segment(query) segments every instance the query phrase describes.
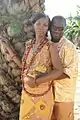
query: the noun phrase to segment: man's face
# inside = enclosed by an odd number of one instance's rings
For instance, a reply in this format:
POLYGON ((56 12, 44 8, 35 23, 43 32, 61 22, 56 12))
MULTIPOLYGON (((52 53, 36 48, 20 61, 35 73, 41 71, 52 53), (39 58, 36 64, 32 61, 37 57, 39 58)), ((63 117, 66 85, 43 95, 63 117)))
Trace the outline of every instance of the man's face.
POLYGON ((62 22, 60 21, 55 20, 52 24, 51 27, 51 33, 52 41, 56 43, 60 41, 61 37, 63 36, 63 32, 64 28, 62 22))

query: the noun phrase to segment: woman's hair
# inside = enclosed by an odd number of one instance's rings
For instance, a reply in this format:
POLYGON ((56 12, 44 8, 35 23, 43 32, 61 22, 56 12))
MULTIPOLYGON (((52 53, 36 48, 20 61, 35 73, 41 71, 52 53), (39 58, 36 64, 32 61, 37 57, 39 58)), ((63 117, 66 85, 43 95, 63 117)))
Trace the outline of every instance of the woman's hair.
POLYGON ((48 30, 50 25, 50 20, 49 16, 45 15, 47 14, 41 13, 35 13, 32 17, 31 22, 32 20, 32 22, 34 25, 36 21, 42 18, 48 18, 49 22, 48 23, 48 30))
MULTIPOLYGON (((41 13, 36 13, 32 16, 31 20, 34 25, 36 21, 42 18, 48 18, 49 22, 48 20, 48 31, 50 28, 50 20, 49 16, 45 15, 47 14, 41 13)), ((47 30, 46 37, 48 36, 48 32, 47 30)))

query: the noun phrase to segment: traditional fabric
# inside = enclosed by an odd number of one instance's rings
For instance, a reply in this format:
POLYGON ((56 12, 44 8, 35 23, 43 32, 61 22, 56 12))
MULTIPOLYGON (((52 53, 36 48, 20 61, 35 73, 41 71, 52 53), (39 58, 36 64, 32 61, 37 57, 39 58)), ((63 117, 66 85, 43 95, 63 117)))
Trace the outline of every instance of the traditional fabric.
POLYGON ((77 53, 75 48, 73 44, 64 37, 62 37, 62 38, 58 44, 56 44, 56 45, 58 49, 62 64, 63 65, 64 73, 70 77, 68 78, 67 78, 59 80, 55 80, 53 83, 53 89, 54 87, 53 93, 55 97, 55 102, 53 106, 53 110, 52 119, 50 120, 74 120, 74 99, 75 95, 76 83, 78 72, 78 62, 77 53))
MULTIPOLYGON (((52 89, 51 87, 49 88, 51 82, 45 82, 47 83, 43 83, 37 87, 33 88, 31 88, 27 85, 26 84, 25 82, 24 87, 26 87, 27 93, 23 88, 22 93, 21 99, 20 114, 20 119, 18 120, 49 120, 51 119, 51 115, 53 107, 53 98, 52 89), (48 92, 45 92, 46 91, 48 92)), ((29 70, 28 75, 35 76, 37 70, 38 73, 39 72, 45 73, 46 72, 50 72, 51 70, 51 64, 49 52, 49 47, 46 43, 41 49, 41 51, 39 51, 35 58, 35 59, 31 65, 29 70)), ((33 54, 33 50, 31 49, 29 53, 28 57, 26 61, 26 65, 30 63, 31 58, 33 54)), ((25 80, 27 70, 25 69, 23 75, 25 80)))
POLYGON ((71 111, 74 111, 74 103, 72 102, 56 102, 54 106, 53 115, 51 120, 74 120, 74 113, 71 111))
POLYGON ((64 73, 68 75, 70 78, 66 78, 61 80, 55 80, 53 84, 55 89, 55 101, 60 102, 69 102, 74 101, 75 90, 76 88, 76 83, 78 72, 78 61, 76 49, 73 44, 64 37, 63 37, 57 45, 59 53, 59 55, 61 59, 62 64, 64 71, 64 73))

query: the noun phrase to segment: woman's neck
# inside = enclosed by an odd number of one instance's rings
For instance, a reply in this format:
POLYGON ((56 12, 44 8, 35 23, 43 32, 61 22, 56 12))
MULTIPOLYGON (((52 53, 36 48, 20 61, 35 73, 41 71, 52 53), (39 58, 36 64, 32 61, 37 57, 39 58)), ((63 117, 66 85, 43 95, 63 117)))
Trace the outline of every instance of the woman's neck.
POLYGON ((41 35, 36 35, 36 40, 35 44, 39 44, 43 41, 45 40, 45 36, 41 35))

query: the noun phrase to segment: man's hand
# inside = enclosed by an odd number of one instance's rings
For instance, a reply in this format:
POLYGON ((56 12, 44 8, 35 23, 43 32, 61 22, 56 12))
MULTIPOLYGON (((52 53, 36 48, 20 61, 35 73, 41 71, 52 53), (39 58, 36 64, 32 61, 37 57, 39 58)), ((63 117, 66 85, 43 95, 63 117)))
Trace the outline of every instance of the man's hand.
POLYGON ((45 75, 46 73, 36 71, 36 79, 45 75))

